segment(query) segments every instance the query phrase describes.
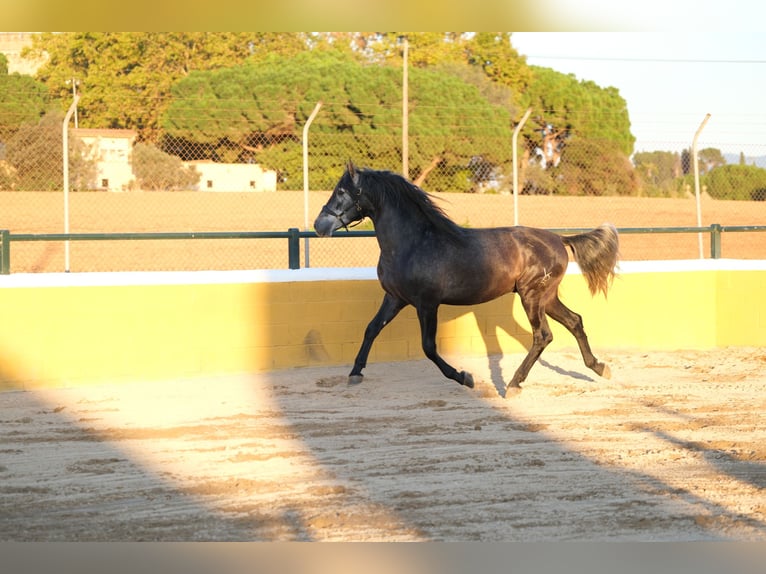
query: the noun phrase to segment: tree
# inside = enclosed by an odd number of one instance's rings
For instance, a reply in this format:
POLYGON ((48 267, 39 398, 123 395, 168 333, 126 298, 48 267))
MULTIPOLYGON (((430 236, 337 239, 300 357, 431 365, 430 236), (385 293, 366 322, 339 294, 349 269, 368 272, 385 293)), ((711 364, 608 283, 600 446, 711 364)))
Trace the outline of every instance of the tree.
MULTIPOLYGON (((6 158, 12 168, 13 178, 13 189, 23 191, 42 191, 61 190, 63 186, 63 141, 62 130, 63 114, 59 112, 47 113, 37 124, 26 124, 19 128, 7 144, 6 158)), ((76 138, 68 138, 69 170, 69 183, 72 190, 86 189, 92 186, 96 172, 95 162, 85 159, 84 144, 76 138)))
POLYGON ((636 152, 633 156, 633 161, 637 173, 641 179, 645 191, 650 195, 660 195, 669 196, 676 190, 675 180, 682 175, 680 154, 676 152, 664 151, 652 151, 650 152, 636 152))
POLYGON ((7 60, 1 53, 5 66, 0 61, 0 143, 6 142, 22 125, 31 123, 36 124, 50 108, 50 97, 47 87, 29 76, 22 75, 17 73, 7 74, 7 60), (1 70, 5 67, 5 73, 1 70))
POLYGON ((139 142, 135 144, 133 151, 132 166, 138 187, 145 190, 164 191, 189 190, 195 187, 199 182, 201 175, 194 167, 184 165, 179 158, 165 153, 151 144, 139 142))
POLYGON ((702 178, 701 182, 706 188, 711 197, 718 199, 749 200, 763 200, 766 187, 766 169, 745 165, 725 165, 713 169, 702 178))
POLYGON ((33 56, 48 55, 47 63, 38 71, 38 78, 50 87, 51 93, 67 102, 71 101, 71 86, 66 82, 77 78, 81 95, 79 114, 81 127, 125 128, 138 130, 141 141, 157 139, 158 120, 164 109, 170 89, 174 82, 195 70, 208 70, 252 60, 265 59, 273 49, 293 53, 307 49, 305 33, 185 32, 77 32, 73 33, 45 33, 33 36, 33 44, 29 52, 33 56))
POLYGON ((551 149, 563 150, 568 140, 573 134, 582 139, 610 142, 625 155, 632 154, 635 137, 631 134, 627 104, 614 87, 602 88, 590 81, 578 81, 573 74, 563 74, 549 68, 531 66, 532 77, 520 101, 524 108, 531 107, 534 113, 522 132, 530 153, 544 155, 551 149))
POLYGON ((698 152, 698 159, 700 171, 701 173, 705 173, 709 172, 717 167, 721 167, 727 163, 721 151, 716 148, 704 148, 698 152))
POLYGON ((599 141, 575 137, 569 142, 564 150, 562 160, 559 166, 555 168, 556 186, 556 193, 571 195, 591 195, 595 196, 614 195, 636 195, 638 188, 638 177, 629 159, 613 142, 605 140, 599 141))
MULTIPOLYGON (((705 148, 697 152, 698 165, 700 173, 703 174, 712 170, 717 167, 723 166, 727 163, 721 151, 715 148, 705 148)), ((692 174, 694 170, 694 157, 692 152, 692 148, 684 148, 681 153, 681 167, 683 175, 692 174)))
POLYGON ((687 175, 693 172, 693 160, 690 148, 684 148, 681 153, 681 169, 683 175, 687 175))
MULTIPOLYGON (((351 56, 325 51, 311 51, 289 58, 274 56, 260 63, 191 74, 173 86, 173 100, 163 117, 162 125, 169 137, 167 149, 176 153, 186 150, 189 159, 253 161, 279 172, 281 181, 291 188, 301 186, 301 130, 317 101, 324 101, 321 113, 312 125, 311 154, 325 163, 317 173, 317 186, 331 187, 340 175, 348 157, 390 169, 397 165, 401 154, 401 72, 398 68, 363 65, 351 56)), ((471 158, 481 152, 485 160, 496 164, 508 160, 511 118, 505 108, 487 103, 477 88, 451 76, 424 69, 412 69, 411 74, 409 125, 413 136, 410 141, 410 166, 413 179, 427 174, 430 189, 449 188, 454 182, 453 173, 456 168, 466 169, 471 158), (497 138, 503 145, 486 145, 487 138, 497 138)))
MULTIPOLYGON (((49 57, 37 74, 63 110, 71 100, 71 79, 77 79, 81 96, 78 111, 81 127, 128 128, 138 131, 138 141, 154 142, 168 152, 214 158, 219 161, 265 161, 281 149, 287 158, 279 161, 282 176, 299 183, 299 129, 318 99, 326 102, 311 135, 322 135, 322 124, 340 126, 327 129, 326 134, 350 139, 342 144, 390 168, 397 164, 390 159, 402 155, 395 137, 401 118, 402 33, 317 32, 309 33, 182 32, 80 33, 35 34, 32 47, 25 55, 49 57), (292 85, 286 73, 262 72, 259 80, 275 80, 283 93, 275 93, 268 83, 258 83, 255 97, 224 77, 229 96, 206 85, 196 74, 231 68, 269 69, 276 62, 302 61, 311 66, 332 54, 366 71, 352 74, 347 86, 333 86, 332 77, 312 77, 321 90, 292 85), (187 117, 187 124, 197 124, 194 137, 165 132, 166 111, 172 99, 179 99, 172 86, 185 82, 185 97, 191 101, 194 81, 211 102, 241 98, 250 105, 268 103, 259 109, 226 109, 215 103, 217 118, 203 111, 203 121, 187 117), (223 122, 245 123, 260 115, 270 117, 265 128, 256 127, 243 140, 243 130, 235 124, 223 138, 219 128, 223 122), (383 144, 360 143, 366 129, 368 134, 395 136, 383 144), (281 111, 277 105, 304 98, 303 106, 281 111)), ((543 167, 555 167, 571 137, 613 142, 626 156, 632 152, 633 141, 625 102, 614 87, 604 88, 546 68, 528 66, 524 57, 513 48, 511 34, 494 32, 408 32, 411 108, 411 176, 439 186, 459 185, 461 189, 474 189, 484 176, 498 181, 509 152, 507 143, 488 145, 496 150, 475 149, 480 136, 458 132, 480 117, 487 138, 500 142, 528 106, 535 114, 522 132, 526 151, 522 159, 522 173, 532 154, 544 159, 543 167), (425 80, 427 73, 461 79, 455 95, 450 80, 425 80), (474 94, 467 96, 466 84, 477 88, 482 104, 469 112, 474 94), (465 117, 465 123, 442 124, 435 134, 435 122, 465 117), (421 135, 419 121, 430 109, 432 118, 421 135), (486 109, 496 114, 491 121, 486 121, 486 109), (448 110, 437 111, 445 98, 448 110), (429 94, 419 84, 437 89, 429 94)), ((311 70, 288 68, 304 84, 312 75, 311 70)), ((341 166, 333 163, 325 171, 329 178, 341 166)), ((240 72, 244 80, 255 74, 240 72)), ((177 107, 172 114, 184 115, 177 107)))
POLYGON ((515 94, 521 94, 526 92, 534 78, 533 70, 526 63, 526 59, 517 52, 512 46, 512 34, 508 33, 479 32, 474 35, 472 41, 467 44, 468 63, 478 66, 483 70, 487 77, 495 83, 509 87, 515 94))
POLYGON ((403 56, 403 41, 406 36, 408 46, 408 62, 411 67, 426 68, 438 65, 461 63, 466 63, 466 44, 469 40, 464 33, 454 32, 410 32, 366 33, 352 32, 350 33, 332 33, 333 40, 330 44, 337 48, 348 47, 347 51, 352 54, 361 62, 378 65, 388 65, 401 68, 403 56), (337 42, 341 37, 343 42, 337 42))

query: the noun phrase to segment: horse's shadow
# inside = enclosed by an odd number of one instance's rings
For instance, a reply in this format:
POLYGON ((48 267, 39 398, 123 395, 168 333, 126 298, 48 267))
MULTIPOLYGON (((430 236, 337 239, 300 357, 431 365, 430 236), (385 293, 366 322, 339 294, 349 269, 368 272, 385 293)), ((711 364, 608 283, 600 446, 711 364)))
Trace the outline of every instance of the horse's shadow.
MULTIPOLYGON (((486 351, 490 380, 500 396, 506 396, 506 383, 512 379, 513 371, 505 372, 502 363, 505 352, 501 345, 501 332, 515 340, 525 351, 529 350, 532 344, 533 335, 528 325, 524 326, 517 321, 513 313, 513 306, 516 294, 509 294, 500 298, 481 305, 489 307, 484 313, 478 314, 472 310, 455 307, 449 307, 450 311, 444 315, 449 320, 458 319, 465 315, 471 314, 475 320, 477 329, 481 335, 486 351)), ((544 367, 564 376, 583 381, 594 382, 593 378, 581 372, 565 369, 546 360, 543 354, 536 363, 544 367)), ((515 364, 514 371, 519 366, 515 364)))

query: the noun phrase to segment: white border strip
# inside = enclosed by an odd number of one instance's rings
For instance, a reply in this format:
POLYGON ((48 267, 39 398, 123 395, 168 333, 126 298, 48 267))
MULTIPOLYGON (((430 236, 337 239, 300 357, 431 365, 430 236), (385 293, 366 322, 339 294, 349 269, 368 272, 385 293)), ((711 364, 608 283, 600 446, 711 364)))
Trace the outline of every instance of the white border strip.
MULTIPOLYGON (((360 280, 378 280, 375 267, 357 268, 307 268, 296 270, 201 271, 170 272, 166 271, 148 272, 24 273, 0 276, 0 288, 82 287, 153 285, 209 284, 271 283, 335 280, 353 281, 360 280)), ((706 259, 688 260, 624 261, 619 263, 618 274, 669 272, 682 272, 728 270, 766 270, 766 260, 706 259)), ((576 263, 570 263, 566 274, 580 274, 580 269, 576 263)))
MULTIPOLYGON (((687 260, 662 260, 640 261, 622 261, 618 263, 617 274, 672 272, 717 271, 755 271, 766 270, 766 260, 724 259, 691 259, 687 260)), ((579 265, 570 261, 567 274, 580 273, 579 265)))
POLYGON ((269 283, 332 280, 378 280, 375 268, 364 268, 314 268, 294 270, 253 270, 231 271, 174 271, 51 273, 22 273, 0 276, 0 288, 58 287, 155 285, 269 283))

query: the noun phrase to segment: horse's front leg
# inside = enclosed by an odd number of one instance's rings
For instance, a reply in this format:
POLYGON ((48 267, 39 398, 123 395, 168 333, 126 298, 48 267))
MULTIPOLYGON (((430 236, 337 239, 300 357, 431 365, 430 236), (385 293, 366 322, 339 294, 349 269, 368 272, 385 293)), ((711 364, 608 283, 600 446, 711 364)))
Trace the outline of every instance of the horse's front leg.
POLYGON ((354 365, 348 379, 349 384, 358 384, 362 382, 363 378, 362 371, 366 366, 369 353, 373 342, 380 332, 407 304, 407 303, 389 294, 386 294, 378 311, 368 325, 365 331, 364 339, 355 360, 354 365))
POLYGON ((474 388, 474 383, 472 375, 465 371, 459 372, 445 361, 442 358, 438 353, 436 347, 436 336, 437 326, 438 306, 434 307, 421 307, 417 308, 417 312, 421 330, 422 347, 426 356, 439 367, 444 376, 470 388, 474 388))

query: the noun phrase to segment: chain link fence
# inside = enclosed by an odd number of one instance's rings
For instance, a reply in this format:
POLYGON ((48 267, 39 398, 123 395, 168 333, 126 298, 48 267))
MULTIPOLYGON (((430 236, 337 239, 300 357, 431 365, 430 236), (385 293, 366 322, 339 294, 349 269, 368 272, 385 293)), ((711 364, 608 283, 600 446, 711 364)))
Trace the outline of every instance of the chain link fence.
MULTIPOLYGON (((70 233, 257 231, 287 231, 288 227, 308 230, 349 160, 363 167, 403 172, 402 149, 405 143, 400 126, 386 125, 359 133, 336 113, 346 104, 326 103, 307 132, 307 166, 304 173, 304 141, 298 125, 274 134, 254 131, 244 142, 221 137, 207 141, 186 141, 161 132, 148 141, 132 130, 68 126, 68 150, 63 149, 63 114, 54 114, 0 133, 0 228, 15 234, 63 233, 67 216, 70 233), (63 168, 67 156, 69 193, 64 193, 63 168), (308 175, 308 192, 304 188, 304 174, 308 175)), ((689 151, 670 152, 667 144, 657 143, 657 151, 634 153, 630 159, 603 142, 585 140, 572 133, 556 146, 545 146, 543 132, 537 146, 520 144, 518 214, 513 213, 511 127, 478 125, 467 114, 464 125, 452 126, 451 133, 466 138, 460 147, 447 140, 458 136, 428 133, 412 125, 407 138, 410 177, 435 196, 456 223, 470 227, 507 226, 514 223, 543 228, 591 228, 608 221, 620 228, 697 226, 697 204, 689 151), (454 153, 456 147, 471 153, 454 153)), ((70 241, 71 271, 177 270, 287 268, 287 241, 279 239, 191 239, 181 240, 70 241)), ((701 225, 766 225, 766 146, 743 149, 738 156, 725 156, 712 141, 700 144, 701 225)), ((312 266, 375 266, 378 252, 374 237, 302 240, 301 261, 312 266)), ((697 233, 622 235, 622 259, 683 259, 700 257, 697 233)), ((64 242, 13 242, 11 272, 61 272, 65 266, 64 242)), ((723 257, 766 259, 766 234, 753 232, 724 235, 722 249, 723 257)), ((0 110, 0 125, 14 125, 13 110, 0 110)), ((368 221, 357 229, 373 229, 368 221)))

